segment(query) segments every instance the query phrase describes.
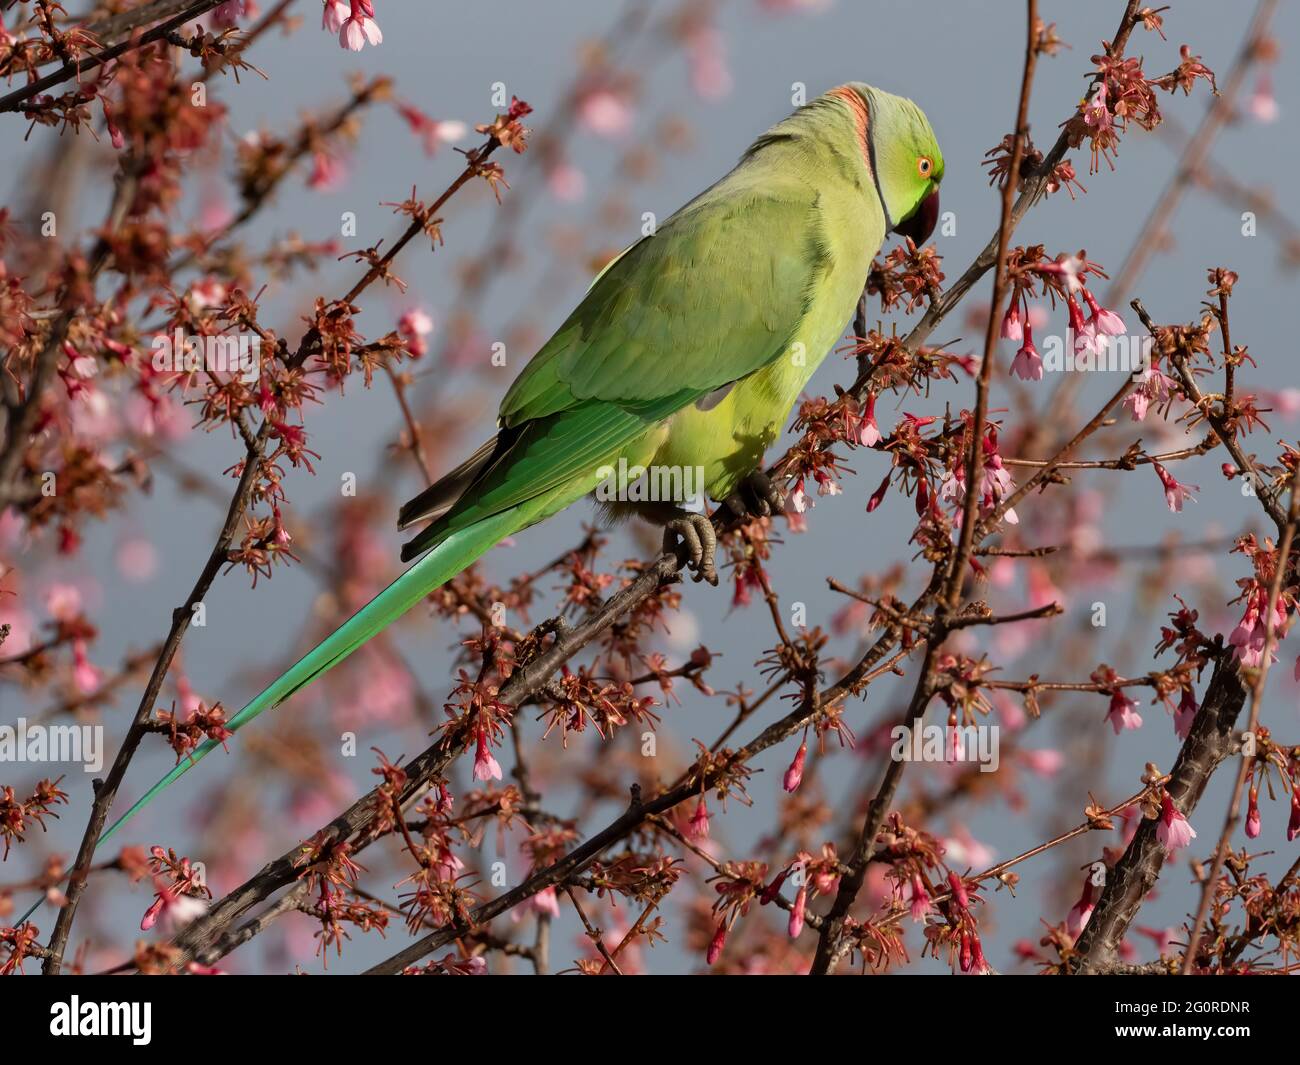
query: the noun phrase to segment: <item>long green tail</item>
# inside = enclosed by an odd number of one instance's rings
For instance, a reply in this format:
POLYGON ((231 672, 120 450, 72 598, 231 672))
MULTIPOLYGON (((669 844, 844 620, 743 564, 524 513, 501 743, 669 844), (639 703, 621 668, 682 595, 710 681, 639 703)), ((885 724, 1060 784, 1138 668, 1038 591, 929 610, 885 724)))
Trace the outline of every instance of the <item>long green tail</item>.
MULTIPOLYGON (((454 533, 421 558, 378 595, 271 684, 228 721, 227 726, 234 733, 268 709, 272 709, 347 657, 418 603, 424 597, 463 570, 503 538, 519 530, 528 520, 518 507, 484 519, 454 533)), ((109 839, 132 817, 219 745, 208 739, 158 781, 100 836, 97 846, 109 839)))

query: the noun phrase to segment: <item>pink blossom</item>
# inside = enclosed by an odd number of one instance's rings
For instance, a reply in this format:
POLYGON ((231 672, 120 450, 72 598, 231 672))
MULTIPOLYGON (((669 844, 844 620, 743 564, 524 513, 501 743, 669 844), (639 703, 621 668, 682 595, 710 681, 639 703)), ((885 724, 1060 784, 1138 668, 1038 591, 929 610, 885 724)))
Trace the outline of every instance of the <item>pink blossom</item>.
POLYGON ((797 751, 783 778, 783 787, 786 792, 793 793, 799 788, 802 779, 807 751, 807 743, 804 739, 797 751))
POLYGON ((1061 752, 1053 749, 1046 749, 1036 750, 1028 749, 1021 752, 1029 768, 1038 775, 1044 777, 1054 776, 1062 767, 1064 763, 1064 757, 1061 752))
POLYGON ((999 334, 1001 338, 1018 342, 1023 340, 1025 323, 1021 315, 1018 303, 1013 302, 1004 314, 1001 324, 999 334))
MULTIPOLYGON (((1268 592, 1258 587, 1248 595, 1246 609, 1241 620, 1229 636, 1228 641, 1235 649, 1237 659, 1244 665, 1254 668, 1262 664, 1267 634, 1267 621, 1264 615, 1268 592)), ((1280 595, 1274 605, 1274 629, 1275 643, 1286 631, 1288 619, 1285 601, 1280 595)), ((1276 646, 1271 653, 1271 660, 1276 660, 1276 646)))
POLYGON ((339 30, 339 40, 342 48, 356 52, 361 51, 367 42, 375 47, 383 42, 383 35, 374 17, 374 11, 371 0, 350 0, 350 14, 343 21, 339 30))
POLYGON ((857 435, 858 441, 862 446, 873 447, 883 439, 876 421, 875 412, 876 397, 875 393, 870 393, 866 400, 862 418, 857 427, 857 435))
POLYGON ((1248 810, 1245 825, 1245 833, 1247 837, 1253 839, 1258 838, 1262 828, 1262 822, 1258 804, 1258 794, 1256 789, 1251 787, 1248 798, 1248 810))
POLYGON ((1141 704, 1125 695, 1122 689, 1117 689, 1112 693, 1107 714, 1107 718, 1117 736, 1125 729, 1135 730, 1141 727, 1143 722, 1141 717, 1136 711, 1141 704))
POLYGON ((1154 364, 1143 371, 1142 378, 1135 388, 1124 398, 1123 404, 1130 408, 1132 420, 1141 422, 1145 417, 1149 407, 1154 404, 1158 407, 1166 403, 1170 395, 1169 380, 1154 364))
POLYGON ((584 173, 570 162, 560 159, 549 167, 546 174, 547 187, 553 197, 561 202, 572 203, 582 199, 586 191, 586 178, 584 173))
POLYGON ((324 0, 324 7, 322 21, 322 29, 334 34, 338 34, 349 15, 349 5, 343 0, 324 0))
POLYGON ((1083 106, 1083 116, 1085 124, 1098 133, 1102 133, 1110 129, 1113 124, 1113 118, 1107 106, 1107 87, 1104 79, 1098 82, 1092 94, 1083 106))
POLYGON ((45 595, 45 604, 48 611, 55 619, 66 622, 74 620, 82 613, 82 599, 80 590, 75 585, 58 583, 49 586, 45 595))
POLYGON ((931 898, 919 874, 914 874, 910 886, 910 915, 912 920, 918 923, 923 922, 931 907, 931 898))
POLYGON ((78 690, 85 696, 98 690, 101 682, 101 671, 89 661, 87 646, 84 640, 79 639, 72 642, 74 661, 73 679, 78 690))
POLYGON ((313 166, 306 183, 311 188, 323 191, 329 191, 338 187, 343 183, 345 176, 345 169, 339 160, 325 152, 316 152, 313 158, 313 166))
POLYGON ((714 27, 701 24, 691 30, 685 43, 692 87, 699 96, 707 100, 716 100, 728 94, 732 87, 732 78, 726 62, 724 39, 720 31, 714 27))
POLYGON ((1033 342, 1033 334, 1032 327, 1027 321, 1023 327, 1024 342, 1014 358, 1011 368, 1012 374, 1023 380, 1042 380, 1044 373, 1043 361, 1033 342))
POLYGON ((705 799, 702 795, 688 824, 688 836, 695 841, 709 837, 709 815, 705 799))
POLYGON ((1090 292, 1085 288, 1082 295, 1090 310, 1089 324, 1093 329, 1094 334, 1100 336, 1116 336, 1125 335, 1126 327, 1121 317, 1113 311, 1101 307, 1090 292))
POLYGON ((1276 121, 1279 114, 1279 108, 1273 92, 1271 75, 1266 71, 1260 74, 1253 91, 1247 101, 1246 109, 1256 121, 1266 124, 1276 121))
POLYGON ((1199 490, 1199 486, 1179 483, 1160 462, 1152 462, 1153 467, 1163 484, 1165 497, 1168 508, 1173 512, 1181 512, 1184 500, 1196 501, 1191 493, 1199 490))
POLYGON ((502 780, 502 769, 491 753, 489 746, 486 728, 479 727, 477 737, 476 755, 473 770, 473 779, 481 781, 486 781, 490 779, 502 780))
POLYGON ((804 478, 800 477, 795 484, 794 488, 789 497, 791 507, 797 515, 806 513, 813 505, 806 493, 805 488, 804 478))
POLYGON ((724 947, 727 935, 727 926, 724 922, 719 924, 707 950, 706 959, 707 964, 711 966, 716 962, 724 947))
POLYGON ((1093 882, 1094 877, 1090 869, 1085 877, 1081 895, 1069 912, 1066 919, 1066 931, 1075 942, 1086 926, 1095 908, 1098 892, 1093 882))
POLYGON ((788 926, 788 934, 790 938, 797 938, 803 929, 807 899, 807 885, 801 885, 798 891, 790 915, 788 926))
POLYGON ((255 0, 227 0, 212 11, 210 18, 212 26, 221 29, 228 29, 236 26, 240 18, 256 18, 259 13, 259 9, 255 0))
POLYGON ((1300 788, 1293 786, 1292 792, 1290 816, 1287 831, 1287 841, 1294 841, 1300 834, 1300 788))
POLYGON ((596 88, 583 96, 577 107, 578 121, 590 131, 604 137, 621 137, 630 130, 633 120, 633 113, 628 101, 622 94, 608 88, 596 88))
POLYGON ((1196 833, 1184 815, 1174 807, 1172 800, 1167 791, 1163 795, 1162 805, 1157 832, 1157 839, 1171 854, 1179 849, 1187 847, 1192 839, 1196 838, 1196 833))
POLYGON ((427 353, 428 347, 426 337, 433 332, 434 324, 430 315, 421 308, 417 307, 405 312, 398 321, 398 332, 405 342, 406 349, 413 358, 417 358, 427 353))
POLYGON ((560 908, 555 888, 552 884, 533 896, 531 901, 532 909, 540 916, 555 918, 560 917, 560 908))
POLYGON ((464 137, 467 130, 466 123, 455 120, 435 120, 419 109, 409 104, 398 104, 398 110, 411 129, 421 139, 426 155, 433 157, 443 143, 452 143, 464 137))
POLYGON ((180 894, 164 883, 158 881, 156 899, 146 911, 141 921, 140 927, 142 931, 149 931, 162 918, 164 928, 173 933, 180 931, 206 912, 208 907, 206 901, 195 896, 180 894))
POLYGON ((126 579, 135 582, 146 582, 156 574, 158 564, 157 553, 152 541, 140 536, 133 536, 119 543, 116 554, 116 560, 119 571, 126 579))

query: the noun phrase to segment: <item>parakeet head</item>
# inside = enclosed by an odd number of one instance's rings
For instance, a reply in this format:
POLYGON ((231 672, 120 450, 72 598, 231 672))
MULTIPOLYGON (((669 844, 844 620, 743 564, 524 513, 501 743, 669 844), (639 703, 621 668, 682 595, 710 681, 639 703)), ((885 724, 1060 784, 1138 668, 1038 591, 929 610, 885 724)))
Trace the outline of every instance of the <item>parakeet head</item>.
POLYGON ((865 105, 866 138, 871 168, 886 217, 887 229, 911 238, 918 246, 928 238, 938 220, 939 202, 938 188, 944 174, 944 161, 933 131, 924 113, 913 102, 862 83, 851 83, 832 91, 856 109, 859 100, 865 105))

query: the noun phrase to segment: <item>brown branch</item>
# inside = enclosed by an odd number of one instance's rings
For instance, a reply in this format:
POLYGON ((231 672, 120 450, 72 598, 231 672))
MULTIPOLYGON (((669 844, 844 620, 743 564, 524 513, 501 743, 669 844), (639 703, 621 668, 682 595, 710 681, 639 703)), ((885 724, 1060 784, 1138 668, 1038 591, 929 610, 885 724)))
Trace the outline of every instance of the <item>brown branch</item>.
POLYGON ((117 44, 79 61, 66 64, 58 70, 0 98, 0 113, 22 110, 25 103, 56 85, 99 67, 128 52, 162 39, 184 24, 218 6, 225 0, 193 0, 180 13, 142 34, 132 36, 117 44))
MULTIPOLYGON (((1260 665, 1255 671, 1251 691, 1248 731, 1251 735, 1257 732, 1264 691, 1276 643, 1274 604, 1278 602, 1287 573, 1297 520, 1300 515, 1300 465, 1296 466, 1290 486, 1290 501, 1286 524, 1277 553, 1277 565, 1269 591, 1268 606, 1266 610, 1265 638, 1260 665)), ((1240 805, 1246 782, 1254 763, 1255 758, 1242 755, 1209 874, 1205 879, 1198 907, 1183 960, 1182 974, 1189 974, 1194 968, 1203 928, 1231 842, 1232 835, 1240 819, 1240 805)))

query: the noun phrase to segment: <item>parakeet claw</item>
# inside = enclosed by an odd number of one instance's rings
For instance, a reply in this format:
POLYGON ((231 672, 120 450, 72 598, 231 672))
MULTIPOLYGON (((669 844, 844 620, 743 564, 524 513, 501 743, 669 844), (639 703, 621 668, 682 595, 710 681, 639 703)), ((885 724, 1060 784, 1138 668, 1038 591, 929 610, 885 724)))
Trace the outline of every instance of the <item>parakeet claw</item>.
POLYGON ((665 526, 664 551, 677 551, 679 538, 686 550, 687 564, 694 572, 694 581, 704 580, 715 586, 720 582, 715 566, 716 536, 711 520, 707 515, 696 513, 687 513, 671 520, 665 526))
POLYGON ((725 502, 738 518, 752 517, 771 517, 784 511, 785 501, 783 491, 760 469, 756 469, 746 476, 737 491, 732 493, 725 502))

